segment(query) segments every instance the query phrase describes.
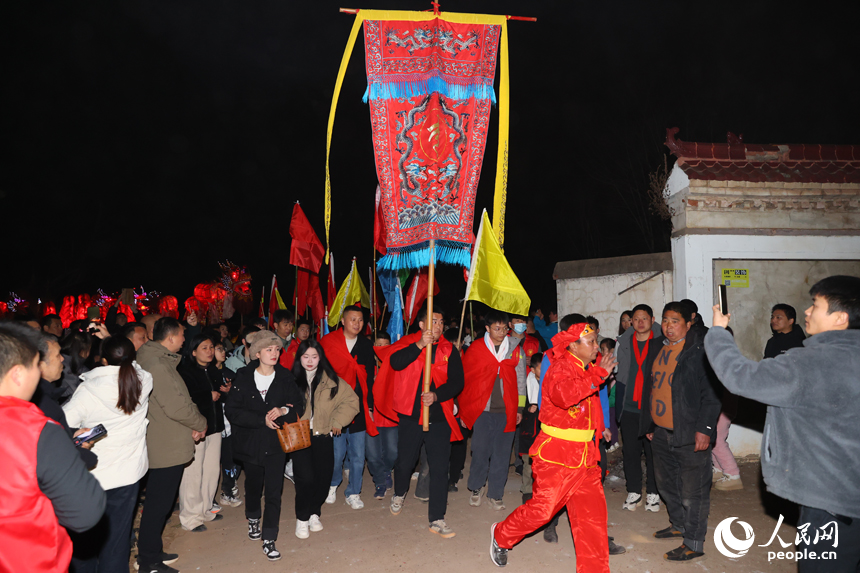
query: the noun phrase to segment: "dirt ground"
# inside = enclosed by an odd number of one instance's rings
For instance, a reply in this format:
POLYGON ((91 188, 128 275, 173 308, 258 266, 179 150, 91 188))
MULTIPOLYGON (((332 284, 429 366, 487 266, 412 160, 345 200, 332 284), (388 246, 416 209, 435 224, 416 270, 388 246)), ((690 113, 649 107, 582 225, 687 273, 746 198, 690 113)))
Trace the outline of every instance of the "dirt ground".
MULTIPOLYGON (((506 510, 496 512, 487 505, 469 507, 465 480, 460 480, 459 492, 449 494, 447 522, 458 535, 445 541, 427 530, 427 506, 412 496, 413 481, 402 513, 395 517, 389 512, 390 490, 384 501, 372 499, 373 487, 369 474, 365 471, 362 497, 366 507, 355 511, 345 504, 342 484, 335 505, 324 505, 321 520, 325 529, 302 541, 295 537, 294 485, 285 479, 280 534, 277 546, 284 558, 270 563, 261 551, 261 542, 248 540, 244 506, 223 509, 224 520, 207 524, 209 531, 195 534, 181 529, 175 512, 165 530, 165 550, 180 554, 180 560, 173 565, 181 571, 266 571, 314 573, 344 573, 348 571, 459 571, 473 573, 497 571, 488 556, 491 524, 504 518, 519 505, 521 479, 511 468, 505 492, 506 510)), ((705 557, 693 563, 677 564, 664 561, 661 555, 681 544, 676 540, 656 540, 652 532, 669 525, 665 506, 657 513, 646 512, 643 505, 634 512, 621 510, 626 494, 619 450, 610 455, 610 475, 605 484, 610 534, 628 550, 624 555, 610 557, 611 571, 660 572, 687 571, 734 572, 797 571, 793 561, 768 560, 768 550, 781 550, 776 540, 770 547, 757 547, 770 539, 781 511, 786 518, 779 531, 782 540, 794 540, 797 509, 763 491, 757 459, 740 465, 745 489, 731 492, 712 491, 705 557), (746 555, 732 560, 720 554, 714 546, 713 533, 719 521, 732 516, 751 524, 756 535, 755 544, 746 555)), ((538 531, 509 552, 508 570, 520 571, 575 571, 575 553, 567 519, 563 515, 559 525, 559 544, 547 544, 538 531)), ((739 525, 731 528, 735 536, 744 538, 739 525)))

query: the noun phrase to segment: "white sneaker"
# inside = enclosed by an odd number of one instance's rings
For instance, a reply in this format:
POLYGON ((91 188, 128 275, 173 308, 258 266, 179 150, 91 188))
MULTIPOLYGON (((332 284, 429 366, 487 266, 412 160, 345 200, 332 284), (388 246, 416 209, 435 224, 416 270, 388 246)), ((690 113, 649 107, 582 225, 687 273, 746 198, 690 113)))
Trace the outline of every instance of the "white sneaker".
POLYGON ((309 522, 305 521, 297 520, 295 534, 297 538, 302 539, 307 539, 309 536, 309 522))
POLYGON ((642 504, 642 498, 641 494, 635 493, 628 493, 626 500, 623 505, 623 510, 635 511, 638 506, 642 504))
POLYGON ((391 499, 390 506, 390 512, 394 515, 398 515, 402 510, 403 505, 405 500, 405 496, 399 496, 393 495, 391 499))
POLYGON ((617 450, 620 446, 621 445, 617 442, 616 442, 610 446, 607 450, 607 453, 611 453, 617 450))
POLYGON ((325 501, 326 504, 334 504, 336 500, 336 496, 337 486, 330 486, 329 493, 325 501))
POLYGON ((318 532, 323 530, 323 526, 320 521, 319 516, 315 514, 311 515, 308 523, 309 525, 309 530, 312 532, 318 532))
POLYGON ((651 493, 646 493, 646 499, 645 510, 652 512, 659 512, 660 502, 660 498, 659 494, 651 493))
POLYGON ((350 506, 352 509, 357 510, 361 509, 365 506, 363 502, 360 498, 358 494, 354 494, 346 497, 346 504, 350 506))

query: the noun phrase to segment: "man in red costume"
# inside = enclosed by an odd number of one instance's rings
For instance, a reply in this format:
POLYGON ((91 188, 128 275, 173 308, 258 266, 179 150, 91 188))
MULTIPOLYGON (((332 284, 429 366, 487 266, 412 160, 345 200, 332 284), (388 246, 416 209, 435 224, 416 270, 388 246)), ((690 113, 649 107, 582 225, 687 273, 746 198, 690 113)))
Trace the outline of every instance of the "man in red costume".
POLYGON ((393 515, 400 515, 410 483, 410 477, 418 459, 422 443, 425 448, 429 465, 430 490, 428 508, 429 530, 447 539, 456 534, 445 522, 448 493, 448 471, 451 447, 451 442, 461 440, 462 436, 455 418, 453 400, 463 389, 463 369, 459 353, 442 335, 444 328, 444 312, 434 307, 431 326, 426 319, 427 311, 426 305, 418 315, 420 331, 405 337, 393 345, 376 351, 383 360, 375 390, 376 411, 391 419, 398 419, 398 456, 394 468, 394 494, 391 501, 390 510, 393 515), (423 378, 427 345, 431 345, 431 383, 429 392, 423 392, 423 378), (429 405, 429 432, 423 432, 423 408, 429 405))
POLYGON ((604 428, 602 410, 598 396, 599 387, 615 365, 614 355, 603 357, 599 366, 590 366, 598 353, 597 334, 584 323, 578 323, 553 337, 552 362, 544 379, 539 418, 543 426, 529 453, 533 460, 533 498, 518 508, 503 521, 492 525, 490 555, 494 564, 501 567, 507 565, 507 552, 527 535, 546 523, 566 504, 575 544, 578 573, 608 572, 607 513, 599 465, 600 456, 597 440, 601 438, 604 428))
POLYGON ((492 309, 485 316, 486 333, 483 338, 476 340, 470 347, 464 358, 465 386, 462 394, 458 400, 460 407, 460 417, 465 427, 474 431, 471 444, 472 456, 467 486, 471 492, 470 505, 479 507, 485 483, 489 505, 496 510, 506 509, 502 499, 507 478, 511 451, 516 427, 521 417, 521 397, 524 405, 526 390, 526 371, 521 366, 523 333, 517 333, 516 337, 508 335, 510 319, 506 313, 492 309))
POLYGON ((366 435, 376 436, 378 433, 370 413, 373 407, 372 392, 376 365, 372 342, 361 335, 364 325, 364 317, 361 307, 349 306, 344 309, 341 320, 343 328, 330 333, 320 341, 329 362, 339 377, 348 383, 360 398, 360 410, 351 424, 343 429, 341 434, 334 437, 334 448, 335 464, 328 497, 325 502, 331 504, 335 502, 337 488, 343 481, 342 473, 345 458, 349 453, 349 480, 345 491, 346 503, 353 509, 357 510, 363 508, 365 503, 359 498, 362 486, 365 458, 365 443, 366 435))
POLYGON ((64 429, 41 412, 37 406, 29 401, 37 387, 40 377, 39 332, 23 324, 8 323, 0 325, 0 457, 3 461, 3 478, 0 482, 0 571, 63 572, 68 570, 72 552, 72 543, 65 528, 78 532, 90 529, 101 519, 105 506, 105 493, 95 478, 90 474, 64 429))

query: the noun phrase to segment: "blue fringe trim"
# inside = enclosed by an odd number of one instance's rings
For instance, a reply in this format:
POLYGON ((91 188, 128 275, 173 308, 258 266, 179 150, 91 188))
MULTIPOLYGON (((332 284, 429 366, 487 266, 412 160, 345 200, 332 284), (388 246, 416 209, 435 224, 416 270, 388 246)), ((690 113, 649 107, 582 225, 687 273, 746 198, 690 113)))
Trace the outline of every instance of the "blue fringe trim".
MULTIPOLYGON (((397 270, 407 268, 423 268, 428 266, 430 257, 429 241, 399 249, 388 248, 387 253, 378 261, 377 266, 378 271, 389 270, 397 270)), ((435 242, 435 264, 447 264, 456 266, 469 267, 471 263, 471 245, 467 243, 462 243, 455 241, 443 241, 435 242)))
POLYGON ((367 104, 368 99, 398 99, 424 95, 435 92, 452 99, 461 100, 467 100, 473 96, 477 99, 490 99, 495 106, 497 102, 496 94, 492 84, 480 83, 464 84, 451 83, 438 76, 426 78, 419 76, 407 76, 393 81, 379 82, 374 82, 369 85, 363 96, 362 101, 367 104))

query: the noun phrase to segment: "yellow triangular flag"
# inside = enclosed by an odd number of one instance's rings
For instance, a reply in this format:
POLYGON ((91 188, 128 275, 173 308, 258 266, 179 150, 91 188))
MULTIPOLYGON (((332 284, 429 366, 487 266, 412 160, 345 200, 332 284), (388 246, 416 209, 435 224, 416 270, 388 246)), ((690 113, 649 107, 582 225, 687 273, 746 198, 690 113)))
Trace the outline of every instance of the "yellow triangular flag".
POLYGON ((286 310, 287 308, 281 297, 277 288, 277 286, 274 290, 275 295, 278 307, 281 310, 286 310))
POLYGON ((484 210, 475 243, 465 298, 483 303, 494 309, 517 315, 527 315, 530 307, 530 299, 505 257, 501 249, 488 217, 486 210, 484 210))
POLYGON ((370 300, 368 292, 365 287, 356 268, 355 259, 353 259, 350 272, 341 286, 329 312, 328 323, 330 327, 334 327, 340 321, 344 308, 359 302, 364 308, 370 308, 370 300))

